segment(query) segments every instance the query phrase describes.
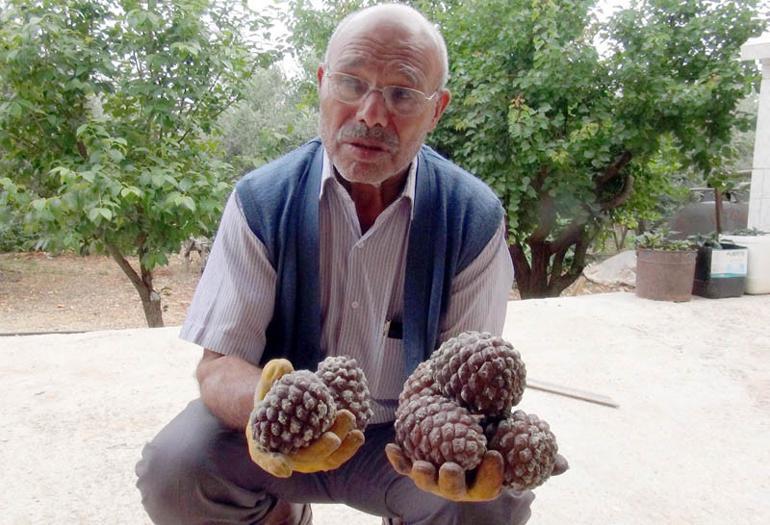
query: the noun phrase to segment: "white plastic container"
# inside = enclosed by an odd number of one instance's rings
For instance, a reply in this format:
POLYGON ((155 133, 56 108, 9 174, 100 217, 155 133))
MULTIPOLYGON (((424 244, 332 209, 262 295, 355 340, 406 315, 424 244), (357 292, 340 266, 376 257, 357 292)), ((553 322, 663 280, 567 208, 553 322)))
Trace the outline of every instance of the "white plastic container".
POLYGON ((745 293, 750 294, 765 294, 770 293, 770 235, 747 236, 737 235, 724 235, 721 239, 730 241, 738 245, 748 247, 748 255, 745 293))

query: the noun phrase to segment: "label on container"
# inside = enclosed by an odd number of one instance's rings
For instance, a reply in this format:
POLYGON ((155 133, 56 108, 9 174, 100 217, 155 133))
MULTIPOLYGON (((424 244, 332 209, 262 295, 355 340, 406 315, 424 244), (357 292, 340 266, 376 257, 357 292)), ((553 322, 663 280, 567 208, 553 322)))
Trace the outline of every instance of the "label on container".
POLYGON ((711 255, 711 270, 710 275, 711 279, 718 278, 745 277, 747 272, 747 262, 748 250, 744 249, 726 249, 722 250, 712 250, 711 255))

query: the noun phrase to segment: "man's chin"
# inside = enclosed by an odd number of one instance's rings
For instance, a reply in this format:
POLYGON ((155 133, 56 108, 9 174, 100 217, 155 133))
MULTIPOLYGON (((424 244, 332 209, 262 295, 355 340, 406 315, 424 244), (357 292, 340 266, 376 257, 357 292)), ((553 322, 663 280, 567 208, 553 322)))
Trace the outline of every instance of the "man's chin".
POLYGON ((395 175, 388 167, 375 163, 368 163, 356 162, 340 166, 335 165, 340 176, 347 182, 358 184, 366 184, 378 186, 388 179, 395 175))

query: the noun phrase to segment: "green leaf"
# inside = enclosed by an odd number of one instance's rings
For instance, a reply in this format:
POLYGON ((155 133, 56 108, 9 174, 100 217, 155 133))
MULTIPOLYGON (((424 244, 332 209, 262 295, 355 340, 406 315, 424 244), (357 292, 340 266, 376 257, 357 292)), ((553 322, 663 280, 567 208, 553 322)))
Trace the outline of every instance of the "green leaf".
POLYGON ((191 211, 196 211, 196 206, 194 201, 191 197, 187 196, 185 196, 181 198, 181 205, 187 208, 191 211))
POLYGON ((128 186, 121 189, 120 194, 121 197, 126 197, 130 195, 136 196, 136 197, 141 199, 144 195, 142 190, 134 186, 128 186))
POLYGON ((118 150, 114 149, 109 149, 108 154, 110 158, 113 162, 117 163, 121 162, 124 158, 124 157, 123 153, 118 150))

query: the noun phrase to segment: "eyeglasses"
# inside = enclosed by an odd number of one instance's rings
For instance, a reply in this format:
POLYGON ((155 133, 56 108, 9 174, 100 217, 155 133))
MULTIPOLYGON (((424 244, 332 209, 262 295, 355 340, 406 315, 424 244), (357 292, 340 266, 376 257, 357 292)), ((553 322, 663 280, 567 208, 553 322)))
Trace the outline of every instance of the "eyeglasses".
POLYGON ((436 91, 429 97, 419 90, 398 86, 385 86, 381 88, 376 88, 366 81, 358 77, 343 73, 333 72, 326 75, 331 92, 335 99, 343 103, 352 104, 360 102, 372 91, 378 91, 382 94, 389 111, 404 116, 410 116, 419 113, 424 107, 426 103, 434 99, 439 91, 436 91))

